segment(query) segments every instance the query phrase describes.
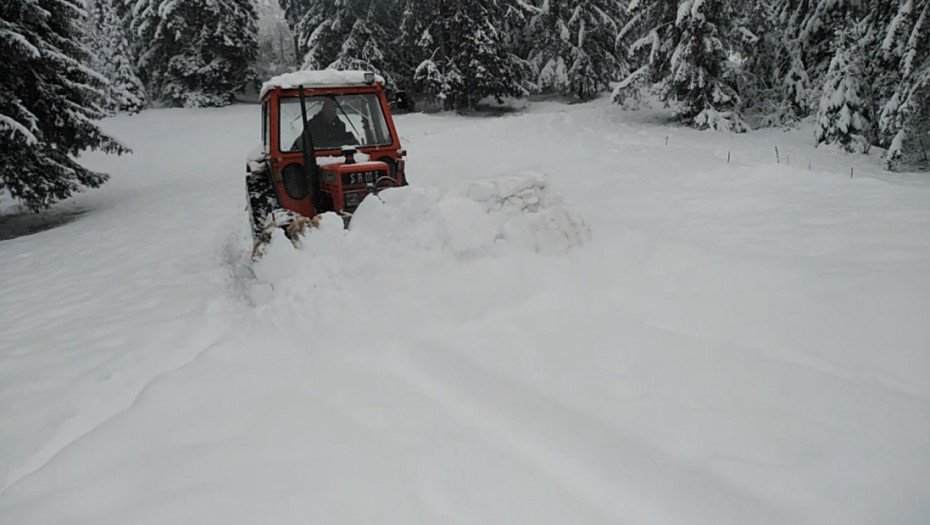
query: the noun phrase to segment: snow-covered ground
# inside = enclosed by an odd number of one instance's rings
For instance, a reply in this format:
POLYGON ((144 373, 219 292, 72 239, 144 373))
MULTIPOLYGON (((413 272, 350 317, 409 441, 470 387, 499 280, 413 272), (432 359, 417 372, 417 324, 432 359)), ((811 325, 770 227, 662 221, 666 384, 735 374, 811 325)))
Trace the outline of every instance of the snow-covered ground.
POLYGON ((298 252, 279 241, 261 262, 251 265, 243 189, 244 158, 261 136, 257 105, 208 110, 160 110, 108 120, 104 126, 136 151, 127 157, 86 156, 87 165, 111 172, 111 182, 57 207, 62 226, 0 242, 0 518, 5 524, 574 523, 687 524, 921 524, 930 522, 930 187, 925 176, 881 174, 877 160, 813 150, 810 128, 728 135, 664 126, 654 112, 626 113, 602 100, 583 105, 535 104, 517 115, 495 118, 407 115, 396 118, 409 156, 410 188, 383 192, 384 201, 367 201, 349 232, 326 220, 298 252), (521 212, 524 201, 500 203, 505 188, 525 190, 542 201, 521 212), (518 175, 495 183, 473 181, 518 175))

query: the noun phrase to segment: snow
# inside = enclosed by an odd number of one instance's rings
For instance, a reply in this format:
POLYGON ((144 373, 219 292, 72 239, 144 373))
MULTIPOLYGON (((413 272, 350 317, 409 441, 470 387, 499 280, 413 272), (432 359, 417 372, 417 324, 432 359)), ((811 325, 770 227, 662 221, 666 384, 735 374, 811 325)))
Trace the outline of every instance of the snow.
POLYGON ((87 166, 112 173, 111 181, 58 207, 82 211, 56 228, 0 243, 0 524, 270 523, 622 523, 645 524, 924 523, 930 512, 930 328, 930 189, 924 177, 883 173, 877 157, 839 155, 812 147, 810 123, 790 132, 770 130, 731 136, 663 125, 668 113, 625 112, 603 99, 587 104, 535 103, 519 114, 498 118, 411 114, 395 117, 408 157, 409 186, 366 199, 348 231, 330 214, 296 251, 280 235, 260 262, 252 264, 243 190, 244 158, 260 139, 260 110, 254 105, 192 110, 151 110, 106 120, 103 127, 135 150, 132 156, 86 155, 87 166))
MULTIPOLYGON (((347 71, 331 69, 324 70, 306 70, 282 74, 263 83, 260 96, 262 97, 269 91, 279 87, 283 89, 292 89, 302 85, 306 88, 333 87, 359 85, 369 85, 365 80, 365 75, 372 73, 361 71, 347 71)), ((374 75, 376 83, 384 84, 384 78, 379 75, 374 75)))
POLYGON ((42 56, 41 51, 28 40, 24 35, 7 29, 0 31, 0 38, 8 39, 12 45, 18 47, 29 56, 32 58, 38 58, 42 56))
MULTIPOLYGON (((703 110, 694 117, 692 125, 698 129, 707 129, 711 130, 742 133, 748 131, 749 127, 745 124, 737 113, 732 111, 718 111, 710 108, 703 110)), ((715 93, 720 91, 715 89, 715 93)))
POLYGON ((36 144, 38 140, 32 132, 14 119, 0 113, 0 131, 4 132, 9 131, 11 135, 19 134, 23 136, 26 145, 31 146, 36 144))

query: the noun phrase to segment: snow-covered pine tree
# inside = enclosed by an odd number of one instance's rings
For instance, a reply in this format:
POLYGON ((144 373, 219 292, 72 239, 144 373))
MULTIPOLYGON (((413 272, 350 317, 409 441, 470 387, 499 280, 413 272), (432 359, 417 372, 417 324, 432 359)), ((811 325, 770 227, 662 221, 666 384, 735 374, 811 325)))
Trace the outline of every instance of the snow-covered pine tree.
POLYGON ((364 70, 378 72, 385 78, 388 89, 393 89, 397 86, 393 73, 394 66, 397 61, 391 54, 391 41, 397 37, 396 30, 400 21, 400 8, 396 2, 383 0, 365 0, 354 13, 356 17, 343 41, 335 58, 328 66, 329 68, 351 70, 364 70))
POLYGON ((114 4, 109 0, 86 0, 88 17, 84 27, 84 40, 90 52, 90 66, 103 75, 109 81, 103 88, 105 95, 103 104, 110 111, 135 113, 147 106, 147 97, 144 86, 135 71, 131 50, 122 21, 117 14, 114 4))
POLYGON ((679 34, 676 24, 678 0, 630 0, 628 7, 628 18, 617 37, 621 48, 626 50, 632 71, 618 83, 613 92, 612 99, 615 103, 624 104, 640 100, 644 90, 653 86, 662 87, 666 79, 672 54, 679 34))
POLYGON ((657 84, 661 99, 678 101, 678 115, 681 120, 701 129, 715 129, 741 132, 749 129, 740 117, 741 100, 737 91, 741 72, 730 62, 729 53, 740 48, 741 35, 736 29, 738 20, 734 14, 732 0, 657 0, 650 2, 633 1, 630 6, 632 18, 621 32, 621 38, 628 39, 631 34, 639 36, 629 45, 637 69, 621 82, 614 91, 614 101, 622 102, 647 84, 657 84))
POLYGON ((397 0, 280 0, 288 21, 298 36, 303 69, 360 69, 374 71, 384 76, 389 87, 394 85, 394 65, 398 60, 390 50, 391 43, 397 36, 397 29, 400 23, 400 7, 397 0))
POLYGON ((781 95, 776 101, 777 105, 783 108, 783 113, 775 116, 772 122, 776 123, 796 121, 810 114, 812 105, 811 101, 814 97, 814 90, 801 54, 794 51, 788 50, 786 57, 787 67, 781 80, 780 90, 775 92, 775 96, 781 95))
POLYGON ((739 90, 746 111, 757 115, 758 126, 775 126, 797 120, 798 113, 788 100, 794 100, 794 96, 784 96, 785 91, 789 90, 804 98, 809 87, 806 81, 806 71, 797 64, 786 69, 790 59, 776 11, 779 0, 740 0, 737 4, 736 27, 739 37, 736 41, 738 47, 734 50, 741 60, 742 81, 739 90))
MULTIPOLYGON (((515 55, 522 58, 528 57, 532 48, 528 27, 532 16, 538 13, 538 9, 533 5, 533 1, 525 0, 508 0, 501 2, 502 16, 497 26, 502 35, 505 48, 515 55)), ((525 63, 527 78, 532 74, 529 63, 525 63)), ((526 87, 535 87, 529 82, 526 87)), ((538 3, 541 0, 534 0, 538 3)))
POLYGON ((571 36, 567 20, 570 16, 570 0, 543 0, 537 11, 529 20, 528 29, 531 48, 528 57, 536 75, 535 86, 538 91, 545 93, 571 93, 571 88, 568 77, 569 63, 571 59, 571 47, 569 43, 571 36))
POLYGON ((105 113, 91 101, 102 95, 91 87, 92 79, 100 76, 85 65, 86 51, 79 42, 79 29, 73 25, 84 18, 83 4, 66 0, 0 1, 0 54, 3 58, 0 76, 0 188, 35 211, 44 208, 86 187, 97 187, 107 179, 107 174, 89 171, 72 158, 85 149, 95 149, 116 153, 128 152, 127 148, 102 132, 93 122, 105 113))
POLYGON ((785 58, 776 64, 781 79, 780 98, 773 104, 784 112, 780 117, 771 119, 772 123, 803 118, 816 111, 829 66, 834 55, 835 29, 846 27, 849 20, 860 20, 872 10, 888 2, 873 3, 863 0, 777 0, 775 6, 778 24, 776 35, 782 39, 785 47, 785 58))
POLYGON ((543 0, 538 13, 529 21, 535 45, 529 58, 538 72, 536 84, 542 89, 571 94, 580 99, 587 99, 608 88, 609 82, 625 76, 628 72, 624 56, 616 51, 617 36, 624 24, 625 14, 620 3, 615 0, 543 0))
POLYGON ((868 47, 868 30, 866 21, 847 24, 845 28, 837 30, 835 51, 828 70, 822 92, 814 132, 816 144, 835 144, 850 152, 862 153, 867 152, 872 142, 874 125, 869 88, 871 77, 865 54, 868 47))
POLYGON ((298 38, 299 52, 303 57, 301 68, 306 69, 324 69, 335 60, 342 46, 342 43, 355 23, 354 6, 361 0, 280 0, 287 18, 298 38))
POLYGON ((445 108, 459 110, 473 108, 483 97, 525 96, 527 92, 524 86, 525 63, 506 46, 507 40, 498 27, 510 0, 406 0, 404 15, 405 36, 413 37, 412 54, 419 61, 415 71, 414 80, 423 92, 442 101, 445 108))
POLYGON ((681 119, 700 129, 744 132, 748 130, 740 115, 741 100, 736 90, 739 72, 729 60, 728 54, 735 46, 724 43, 729 35, 733 14, 729 0, 683 0, 679 5, 676 21, 679 37, 671 57, 669 74, 662 93, 665 98, 676 100, 679 104, 678 114, 681 119))
POLYGON ((132 26, 139 51, 139 72, 152 98, 169 105, 190 107, 227 105, 233 101, 235 94, 255 79, 251 64, 257 48, 256 12, 252 0, 138 0, 132 10, 132 26))
POLYGON ((897 11, 886 29, 882 43, 882 49, 887 60, 897 66, 898 82, 891 95, 882 108, 879 123, 879 132, 888 148, 885 158, 885 166, 889 169, 898 169, 904 166, 918 166, 927 167, 930 163, 928 156, 930 152, 930 3, 916 3, 912 0, 902 0, 897 11))

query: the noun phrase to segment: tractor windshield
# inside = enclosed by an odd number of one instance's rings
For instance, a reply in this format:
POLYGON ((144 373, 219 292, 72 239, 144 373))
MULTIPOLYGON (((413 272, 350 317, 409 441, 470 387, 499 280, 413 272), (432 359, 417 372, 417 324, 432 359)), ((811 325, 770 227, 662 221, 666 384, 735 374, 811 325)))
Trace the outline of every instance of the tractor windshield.
MULTIPOLYGON (((354 145, 363 147, 388 145, 393 142, 382 109, 378 95, 374 93, 363 93, 359 94, 330 94, 305 97, 307 119, 307 128, 311 135, 315 150, 338 149, 345 145, 354 145)), ((301 112, 299 97, 285 97, 280 99, 279 116, 279 128, 280 146, 282 151, 302 151, 302 141, 301 134, 304 129, 301 112)))

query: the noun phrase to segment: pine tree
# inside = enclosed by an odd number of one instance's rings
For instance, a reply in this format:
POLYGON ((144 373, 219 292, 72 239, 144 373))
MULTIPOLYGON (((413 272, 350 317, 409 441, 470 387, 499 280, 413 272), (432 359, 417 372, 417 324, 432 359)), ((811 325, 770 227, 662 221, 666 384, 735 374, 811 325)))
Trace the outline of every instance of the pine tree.
POLYGON ((570 14, 569 0, 543 0, 537 12, 530 18, 529 27, 531 46, 529 53, 529 60, 536 73, 535 88, 541 92, 571 93, 568 77, 570 54, 569 40, 571 36, 567 21, 570 14))
POLYGON ((675 44, 679 36, 679 32, 675 23, 677 16, 678 0, 631 0, 628 7, 629 18, 618 34, 618 38, 630 61, 631 67, 635 69, 619 82, 612 94, 613 102, 624 104, 640 99, 642 92, 652 86, 662 87, 666 78, 675 44))
POLYGON ((89 171, 72 158, 85 149, 95 149, 116 153, 128 152, 127 148, 100 131, 93 121, 104 116, 104 112, 91 101, 102 94, 91 86, 92 79, 104 80, 85 65, 86 51, 79 42, 79 30, 74 24, 83 20, 85 14, 81 5, 65 0, 46 0, 22 1, 0 1, 0 54, 3 58, 0 77, 0 187, 34 210, 45 208, 85 187, 99 187, 107 178, 106 174, 89 171))
POLYGON ((335 58, 328 67, 337 69, 373 71, 380 74, 385 78, 388 89, 394 89, 396 85, 393 71, 396 60, 391 55, 390 44, 400 20, 399 6, 396 2, 381 0, 365 0, 365 5, 361 5, 351 26, 335 58))
POLYGON ((785 59, 776 64, 781 80, 780 93, 776 105, 783 113, 771 121, 778 122, 803 118, 816 111, 828 70, 834 54, 835 29, 849 28, 850 21, 863 19, 871 11, 881 7, 888 2, 869 2, 862 0, 778 0, 775 7, 778 23, 775 34, 784 40, 785 59))
POLYGON ((537 13, 529 22, 535 45, 529 56, 537 71, 537 84, 541 90, 571 94, 580 99, 587 99, 606 89, 610 82, 627 74, 626 62, 616 51, 616 39, 625 17, 620 3, 614 0, 544 0, 537 13))
POLYGON ((523 96, 527 94, 524 84, 525 67, 523 61, 507 48, 507 39, 499 28, 509 4, 501 0, 407 0, 404 13, 405 36, 416 39, 409 46, 411 55, 418 61, 413 79, 422 91, 442 101, 445 108, 458 110, 474 108, 478 101, 485 97, 523 96))
POLYGON ((132 27, 140 50, 138 68, 152 98, 173 106, 222 106, 232 102, 235 94, 255 79, 251 64, 257 48, 256 12, 252 0, 137 0, 132 12, 132 27))
MULTIPOLYGON (((497 26, 503 37, 503 47, 520 58, 529 56, 532 46, 528 29, 532 17, 538 13, 539 9, 531 4, 540 0, 532 2, 521 0, 500 0, 500 7, 502 14, 497 26)), ((527 69, 527 75, 532 73, 527 69)), ((526 67, 531 67, 527 62, 526 67)))
POLYGON ((357 0, 282 0, 286 15, 298 37, 299 51, 303 56, 303 69, 324 69, 336 59, 344 40, 354 24, 353 8, 357 0))
POLYGON ((895 67, 897 84, 882 108, 879 123, 879 132, 888 149, 885 159, 887 169, 897 169, 904 165, 927 165, 930 148, 930 5, 924 3, 920 9, 912 0, 904 0, 888 25, 882 43, 883 56, 895 67))
POLYGON ((837 30, 836 51, 830 63, 820 101, 814 133, 817 144, 835 144, 850 152, 866 153, 872 143, 873 115, 870 109, 870 97, 867 91, 871 78, 864 52, 868 48, 866 23, 861 22, 852 24, 852 29, 837 30))
POLYGON ((395 85, 394 72, 397 59, 389 50, 391 43, 395 38, 400 21, 400 7, 396 0, 280 0, 288 20, 297 35, 303 57, 302 69, 345 69, 374 71, 384 76, 390 89, 395 85))
POLYGON ((679 6, 676 22, 679 38, 671 58, 669 75, 662 96, 679 101, 679 117, 698 128, 741 132, 749 130, 739 115, 741 100, 736 90, 738 74, 726 55, 730 49, 725 42, 733 14, 727 0, 683 0, 679 6))
POLYGON ((682 0, 678 3, 668 0, 661 0, 645 3, 634 0, 631 7, 634 16, 621 33, 621 39, 632 33, 642 35, 629 46, 640 67, 615 88, 614 100, 619 103, 648 83, 658 84, 661 99, 678 101, 678 116, 681 120, 701 129, 744 131, 748 129, 740 117, 741 101, 737 89, 741 75, 728 58, 729 52, 740 47, 735 29, 736 21, 730 0, 682 0))
MULTIPOLYGON (((738 15, 736 25, 738 35, 736 51, 743 60, 741 67, 742 75, 739 90, 746 109, 760 116, 759 125, 763 127, 779 125, 797 120, 799 112, 791 101, 806 98, 809 85, 804 66, 789 57, 788 47, 783 38, 784 31, 777 17, 777 0, 744 0, 737 4, 738 15)), ((806 102, 804 112, 808 111, 806 102)))
POLYGON ((88 21, 85 25, 84 39, 90 52, 90 66, 101 74, 109 81, 102 87, 105 93, 103 104, 108 110, 135 113, 147 106, 147 97, 144 86, 134 70, 132 58, 129 54, 131 49, 126 36, 123 24, 117 13, 114 4, 107 0, 87 0, 88 21))

